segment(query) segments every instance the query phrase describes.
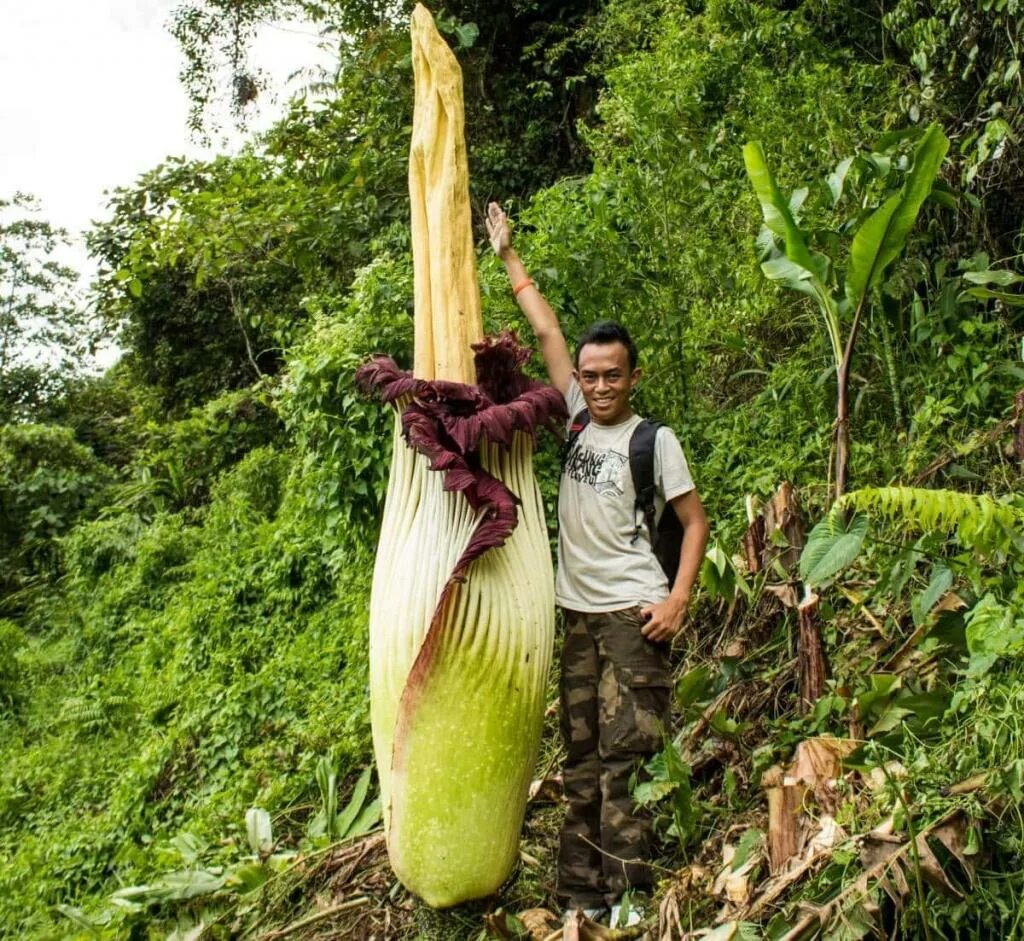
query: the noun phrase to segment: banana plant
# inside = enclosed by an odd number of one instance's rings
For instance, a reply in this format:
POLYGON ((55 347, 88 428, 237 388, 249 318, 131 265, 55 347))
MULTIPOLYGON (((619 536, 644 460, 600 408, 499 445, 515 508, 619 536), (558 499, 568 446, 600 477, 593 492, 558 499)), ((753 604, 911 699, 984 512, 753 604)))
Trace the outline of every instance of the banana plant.
MULTIPOLYGON (((865 314, 877 300, 882 276, 903 251, 925 199, 929 196, 950 143, 938 125, 932 123, 921 136, 902 186, 872 210, 855 231, 844 265, 809 246, 807 235, 795 220, 808 190, 800 188, 787 201, 778 187, 759 141, 748 142, 743 152, 747 173, 761 206, 765 225, 759 242, 766 252, 761 267, 765 276, 815 299, 833 352, 837 384, 836 420, 833 432, 833 498, 838 499, 845 491, 848 479, 850 439, 849 379, 854 347, 865 314)), ((853 158, 842 161, 828 181, 834 201, 838 201, 853 158)))

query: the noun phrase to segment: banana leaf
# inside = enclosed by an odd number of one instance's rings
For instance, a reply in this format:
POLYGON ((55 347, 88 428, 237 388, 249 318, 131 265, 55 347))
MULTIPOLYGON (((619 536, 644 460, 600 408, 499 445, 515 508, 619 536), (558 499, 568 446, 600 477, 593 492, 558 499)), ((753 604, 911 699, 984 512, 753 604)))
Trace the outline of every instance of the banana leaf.
POLYGON ((900 254, 915 223, 922 204, 931 191, 936 176, 949 146, 949 141, 936 123, 926 131, 916 149, 912 168, 900 191, 885 201, 865 222, 856 233, 851 249, 845 286, 846 298, 851 309, 855 310, 860 307, 866 294, 878 281, 887 267, 900 254))

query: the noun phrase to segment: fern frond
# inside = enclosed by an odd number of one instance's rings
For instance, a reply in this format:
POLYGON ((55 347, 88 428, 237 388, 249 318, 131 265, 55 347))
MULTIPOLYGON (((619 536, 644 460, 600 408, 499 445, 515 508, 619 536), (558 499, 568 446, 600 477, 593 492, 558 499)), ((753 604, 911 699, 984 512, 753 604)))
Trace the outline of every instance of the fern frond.
POLYGON ((58 722, 75 726, 84 731, 98 731, 106 728, 114 721, 130 715, 133 704, 129 697, 122 695, 109 695, 101 700, 75 697, 64 700, 58 722))
POLYGON ((883 487, 879 488, 865 488, 845 494, 835 505, 834 510, 855 509, 876 517, 880 516, 902 527, 926 533, 954 534, 961 544, 981 552, 1008 551, 1024 530, 1024 515, 1014 507, 995 501, 991 497, 949 490, 905 487, 883 487))

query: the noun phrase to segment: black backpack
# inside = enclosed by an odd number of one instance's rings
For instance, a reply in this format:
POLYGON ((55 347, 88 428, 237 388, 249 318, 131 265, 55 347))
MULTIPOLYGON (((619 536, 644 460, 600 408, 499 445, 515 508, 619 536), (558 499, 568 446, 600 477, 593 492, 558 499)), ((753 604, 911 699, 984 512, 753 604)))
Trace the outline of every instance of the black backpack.
MULTIPOLYGON (((655 443, 658 430, 664 423, 643 418, 632 434, 629 443, 629 465, 636 495, 635 508, 641 511, 647 526, 653 551, 667 577, 671 589, 678 571, 683 533, 683 527, 671 505, 667 505, 656 524, 654 464, 655 443)), ((566 459, 573 445, 591 418, 588 409, 584 408, 573 417, 563 454, 566 459)), ((631 541, 635 543, 640 533, 639 523, 631 541)))

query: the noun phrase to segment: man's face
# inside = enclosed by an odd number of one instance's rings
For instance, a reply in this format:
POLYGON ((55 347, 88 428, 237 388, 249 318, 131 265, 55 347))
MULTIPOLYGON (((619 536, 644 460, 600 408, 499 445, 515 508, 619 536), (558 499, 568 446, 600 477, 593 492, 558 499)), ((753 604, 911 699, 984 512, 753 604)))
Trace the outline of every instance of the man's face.
POLYGON ((631 416, 630 397, 632 389, 640 377, 640 369, 630 371, 628 350, 621 342, 615 341, 610 343, 589 343, 580 348, 578 366, 575 372, 592 419, 595 423, 603 425, 615 425, 631 416))

